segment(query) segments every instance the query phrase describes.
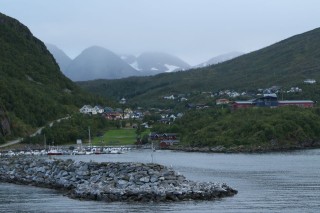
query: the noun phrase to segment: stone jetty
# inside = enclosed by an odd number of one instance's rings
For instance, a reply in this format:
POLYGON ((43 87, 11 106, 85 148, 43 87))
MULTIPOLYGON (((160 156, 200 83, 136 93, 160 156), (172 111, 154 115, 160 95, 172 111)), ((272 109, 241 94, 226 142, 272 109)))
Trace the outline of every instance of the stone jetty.
POLYGON ((0 160, 0 181, 21 184, 25 184, 56 189, 64 192, 69 196, 73 198, 91 200, 99 200, 108 202, 117 201, 123 201, 127 202, 134 201, 138 201, 147 202, 152 201, 157 202, 191 200, 212 200, 237 194, 236 190, 224 184, 208 182, 195 182, 187 179, 171 169, 161 165, 155 164, 108 162, 99 163, 95 162, 85 162, 69 160, 53 159, 29 156, 31 157, 2 157, 0 160))

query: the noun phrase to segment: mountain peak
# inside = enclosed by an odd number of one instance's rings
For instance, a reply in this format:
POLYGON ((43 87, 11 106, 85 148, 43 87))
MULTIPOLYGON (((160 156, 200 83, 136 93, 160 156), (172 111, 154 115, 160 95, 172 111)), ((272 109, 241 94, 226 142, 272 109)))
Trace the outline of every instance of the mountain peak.
POLYGON ((134 69, 123 61, 119 56, 107 49, 99 46, 91 46, 85 50, 71 62, 68 68, 65 73, 70 78, 75 81, 81 81, 99 79, 114 79, 132 76, 139 75, 139 72, 134 69))
POLYGON ((143 74, 148 75, 156 74, 166 72, 172 72, 176 71, 189 69, 191 66, 179 58, 175 56, 166 53, 160 52, 144 52, 137 57, 136 56, 134 61, 132 56, 127 58, 123 59, 128 62, 131 66, 138 70, 143 74))

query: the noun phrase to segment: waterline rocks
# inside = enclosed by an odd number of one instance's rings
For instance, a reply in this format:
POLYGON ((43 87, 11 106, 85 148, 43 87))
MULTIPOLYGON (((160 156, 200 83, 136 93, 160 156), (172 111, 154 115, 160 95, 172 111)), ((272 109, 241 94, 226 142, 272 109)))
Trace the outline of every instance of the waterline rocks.
POLYGON ((73 198, 105 201, 109 202, 114 201, 154 201, 158 202, 167 201, 196 200, 211 200, 237 194, 238 192, 225 184, 206 182, 201 183, 188 180, 183 176, 169 168, 158 164, 128 163, 102 162, 104 163, 90 162, 77 162, 70 160, 53 159, 34 157, 7 157, 0 160, 0 181, 53 188, 66 191, 69 196, 73 198))

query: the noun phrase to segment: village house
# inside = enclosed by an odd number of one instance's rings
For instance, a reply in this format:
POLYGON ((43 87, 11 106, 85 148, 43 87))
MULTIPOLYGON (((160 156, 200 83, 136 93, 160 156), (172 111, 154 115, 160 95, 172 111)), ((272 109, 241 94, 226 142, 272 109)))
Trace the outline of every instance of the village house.
POLYGON ((178 140, 161 140, 159 144, 160 149, 161 148, 165 148, 170 147, 170 146, 179 144, 180 141, 178 140))
POLYGON ((124 97, 118 102, 121 104, 126 104, 126 99, 124 97))
POLYGON ((286 106, 296 106, 306 108, 311 108, 314 106, 314 102, 310 100, 284 100, 278 101, 277 97, 275 96, 266 96, 252 100, 246 101, 235 101, 232 103, 232 107, 234 110, 237 109, 245 108, 258 107, 267 107, 272 108, 286 106))
POLYGON ((279 106, 296 106, 304 108, 312 108, 314 106, 314 102, 310 100, 286 100, 284 101, 278 101, 279 106))
POLYGON ((290 90, 287 91, 287 93, 296 93, 303 92, 301 91, 303 90, 298 87, 291 87, 290 90))
POLYGON ((87 114, 91 114, 92 113, 92 109, 93 109, 91 105, 84 105, 81 109, 80 107, 80 111, 79 109, 80 113, 87 114))
POLYGON ((177 117, 173 114, 172 113, 169 117, 170 120, 175 121, 175 120, 177 117))
POLYGON ((104 112, 104 108, 98 105, 97 105, 92 109, 95 110, 98 114, 102 114, 104 112))
POLYGON ((157 141, 159 144, 160 148, 166 148, 173 145, 179 144, 178 134, 176 133, 165 133, 161 134, 153 132, 149 134, 149 139, 152 141, 157 141))
POLYGON ((159 123, 166 124, 171 124, 171 122, 170 118, 160 118, 162 119, 158 120, 159 123))
POLYGON ((148 124, 147 122, 140 124, 140 126, 143 126, 141 127, 148 129, 146 128, 151 128, 148 124))
POLYGON ((161 133, 151 132, 149 135, 150 140, 176 140, 178 138, 178 134, 176 133, 161 133))
POLYGON ((217 99, 216 101, 216 105, 222 105, 229 104, 230 101, 227 99, 217 99))
POLYGON ((105 107, 104 110, 105 113, 113 112, 114 111, 113 108, 109 107, 105 107))
POLYGON ((108 112, 104 114, 104 117, 108 120, 118 120, 122 119, 122 113, 121 113, 114 111, 112 112, 108 112))
POLYGON ((308 79, 304 80, 304 83, 309 84, 315 84, 316 82, 316 80, 314 79, 308 79))
POLYGON ((175 99, 174 95, 170 95, 172 96, 165 96, 162 98, 169 100, 175 100, 175 99))

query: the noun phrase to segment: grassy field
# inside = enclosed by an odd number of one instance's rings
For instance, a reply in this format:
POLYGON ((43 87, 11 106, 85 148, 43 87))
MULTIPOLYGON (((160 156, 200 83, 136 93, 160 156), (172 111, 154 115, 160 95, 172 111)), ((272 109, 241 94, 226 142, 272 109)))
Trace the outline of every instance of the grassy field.
MULTIPOLYGON (((103 136, 94 138, 92 142, 93 142, 94 145, 116 146, 121 145, 133 145, 136 141, 136 129, 127 129, 126 128, 122 129, 108 130, 103 136)), ((148 131, 149 132, 144 132, 144 134, 148 134, 150 132, 148 131)))

